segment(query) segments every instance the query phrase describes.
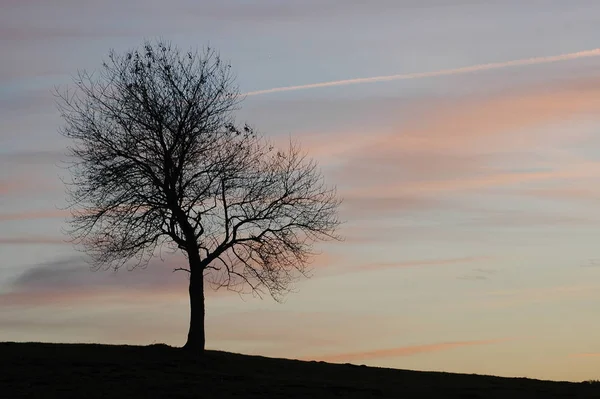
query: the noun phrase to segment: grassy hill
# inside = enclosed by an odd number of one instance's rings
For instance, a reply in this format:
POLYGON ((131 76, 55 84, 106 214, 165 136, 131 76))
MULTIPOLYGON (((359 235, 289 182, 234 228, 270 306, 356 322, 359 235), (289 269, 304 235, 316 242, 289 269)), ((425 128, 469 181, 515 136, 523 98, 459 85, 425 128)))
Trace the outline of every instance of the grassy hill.
POLYGON ((520 378, 505 378, 489 376, 399 370, 258 357, 209 350, 204 357, 199 359, 177 349, 162 345, 144 346, 124 346, 85 344, 0 343, 0 397, 7 398, 109 398, 334 398, 551 398, 600 398, 600 383, 576 383, 544 381, 520 378))

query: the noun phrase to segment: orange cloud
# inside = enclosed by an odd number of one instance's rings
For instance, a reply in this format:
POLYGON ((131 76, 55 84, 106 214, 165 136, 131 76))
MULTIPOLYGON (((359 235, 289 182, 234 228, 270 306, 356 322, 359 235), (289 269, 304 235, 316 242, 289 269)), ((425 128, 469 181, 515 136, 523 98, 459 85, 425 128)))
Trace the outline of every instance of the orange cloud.
POLYGON ((510 339, 492 339, 490 340, 458 341, 454 342, 447 342, 431 344, 409 346, 369 351, 319 356, 308 357, 304 360, 311 360, 315 359, 328 362, 352 362, 361 361, 369 359, 377 359, 393 357, 410 356, 418 354, 436 352, 460 347, 491 344, 502 343, 510 339))

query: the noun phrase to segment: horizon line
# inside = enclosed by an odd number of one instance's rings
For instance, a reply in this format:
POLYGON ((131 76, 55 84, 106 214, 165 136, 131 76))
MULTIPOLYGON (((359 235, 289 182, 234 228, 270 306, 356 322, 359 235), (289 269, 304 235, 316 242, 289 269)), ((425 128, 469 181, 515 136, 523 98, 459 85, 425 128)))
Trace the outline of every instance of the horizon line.
POLYGON ((341 86, 352 85, 366 83, 374 83, 390 81, 415 79, 453 75, 489 70, 506 68, 510 67, 532 65, 550 63, 590 57, 600 56, 600 48, 582 51, 551 56, 541 56, 509 61, 479 64, 463 67, 427 72, 418 72, 402 74, 385 75, 370 77, 338 80, 300 85, 285 86, 252 91, 242 94, 246 96, 252 96, 282 92, 341 86))

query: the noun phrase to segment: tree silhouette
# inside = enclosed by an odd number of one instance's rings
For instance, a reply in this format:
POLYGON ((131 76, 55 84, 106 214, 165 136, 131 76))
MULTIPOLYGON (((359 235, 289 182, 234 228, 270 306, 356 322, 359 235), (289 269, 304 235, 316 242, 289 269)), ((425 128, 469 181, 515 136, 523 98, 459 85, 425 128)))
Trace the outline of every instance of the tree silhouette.
POLYGON ((96 73, 81 72, 76 76, 74 88, 57 93, 59 109, 64 122, 59 133, 72 140, 69 148, 71 180, 66 182, 69 205, 72 212, 68 232, 90 257, 95 268, 118 268, 124 265, 143 266, 163 248, 183 251, 190 266, 177 268, 189 272, 190 324, 185 348, 200 351, 205 347, 204 316, 204 282, 238 291, 247 287, 260 295, 266 291, 276 300, 280 300, 296 278, 306 274, 315 241, 340 238, 336 233, 339 201, 335 189, 326 185, 316 163, 291 142, 286 150, 278 150, 248 125, 237 126, 233 114, 242 99, 228 64, 223 63, 215 50, 183 52, 169 43, 146 41, 142 47, 119 54, 112 51, 96 73))

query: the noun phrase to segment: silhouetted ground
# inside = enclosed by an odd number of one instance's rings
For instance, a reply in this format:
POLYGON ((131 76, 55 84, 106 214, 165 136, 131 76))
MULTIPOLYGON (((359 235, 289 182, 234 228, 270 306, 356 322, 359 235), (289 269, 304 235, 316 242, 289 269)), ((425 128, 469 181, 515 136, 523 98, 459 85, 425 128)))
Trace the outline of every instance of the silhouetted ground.
POLYGON ((82 344, 0 343, 0 397, 7 398, 152 398, 372 398, 600 398, 600 383, 577 383, 544 381, 520 378, 508 378, 474 375, 410 371, 268 358, 210 351, 200 360, 180 350, 163 345, 143 346, 121 346, 82 344))

